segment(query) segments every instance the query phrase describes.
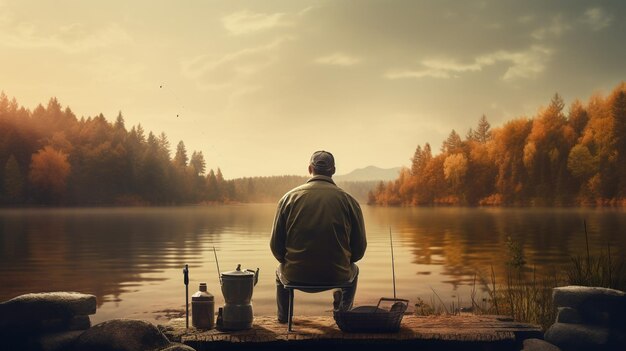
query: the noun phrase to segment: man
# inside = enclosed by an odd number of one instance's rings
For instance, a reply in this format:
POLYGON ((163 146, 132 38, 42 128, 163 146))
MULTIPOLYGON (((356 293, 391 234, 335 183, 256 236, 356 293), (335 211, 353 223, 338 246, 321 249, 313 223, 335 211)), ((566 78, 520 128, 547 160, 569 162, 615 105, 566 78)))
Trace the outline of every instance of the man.
POLYGON ((276 280, 277 294, 278 320, 283 323, 287 321, 289 292, 283 288, 283 283, 302 285, 331 285, 341 283, 351 283, 350 287, 334 293, 334 309, 350 310, 354 299, 358 277, 358 268, 354 263, 363 257, 366 247, 366 240, 363 216, 358 202, 350 195, 335 185, 332 179, 335 169, 334 156, 328 151, 316 151, 310 159, 309 172, 312 176, 306 183, 287 192, 279 202, 274 222, 270 245, 273 254, 280 263, 278 267, 276 280))

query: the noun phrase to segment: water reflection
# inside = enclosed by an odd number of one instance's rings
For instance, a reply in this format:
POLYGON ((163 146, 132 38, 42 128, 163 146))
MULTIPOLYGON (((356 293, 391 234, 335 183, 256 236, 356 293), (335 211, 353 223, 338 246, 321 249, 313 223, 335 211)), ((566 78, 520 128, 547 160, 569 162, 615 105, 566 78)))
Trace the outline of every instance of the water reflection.
MULTIPOLYGON (((187 262, 190 266, 190 292, 194 292, 199 281, 207 281, 218 305, 223 304, 212 249, 214 245, 218 251, 222 270, 231 270, 240 262, 244 267, 261 269, 261 278, 254 292, 255 314, 273 314, 275 310, 273 272, 276 264, 269 250, 268 241, 275 205, 234 205, 209 207, 88 209, 0 210, 0 299, 4 300, 27 292, 71 290, 96 294, 100 308, 94 321, 117 317, 155 319, 159 315, 156 311, 181 310, 184 300, 181 268, 187 262)), ((486 275, 493 266, 497 276, 503 276, 508 255, 506 241, 509 236, 522 245, 527 264, 542 269, 556 269, 574 255, 583 254, 586 245, 582 222, 587 219, 590 249, 594 252, 604 251, 609 243, 614 256, 626 253, 626 211, 601 209, 380 208, 363 206, 369 243, 367 254, 360 264, 361 272, 356 304, 374 303, 378 297, 391 295, 391 264, 389 242, 390 227, 394 238, 398 295, 411 299, 431 296, 434 290, 444 298, 467 295, 476 273, 486 275)), ((330 308, 331 295, 321 293, 299 297, 296 314, 317 314, 330 308)))
POLYGON ((623 210, 605 209, 513 209, 491 208, 389 208, 387 209, 374 209, 369 212, 375 223, 391 223, 413 255, 412 263, 418 265, 442 265, 442 273, 453 286, 473 281, 474 273, 486 275, 492 266, 499 277, 504 275, 505 262, 509 260, 510 253, 506 245, 508 237, 521 245, 529 270, 533 267, 540 271, 556 270, 569 261, 571 256, 580 255, 587 251, 583 221, 587 221, 590 249, 592 253, 607 252, 607 245, 611 245, 612 254, 623 255, 626 251, 626 239, 623 233, 626 226, 626 214, 623 210))

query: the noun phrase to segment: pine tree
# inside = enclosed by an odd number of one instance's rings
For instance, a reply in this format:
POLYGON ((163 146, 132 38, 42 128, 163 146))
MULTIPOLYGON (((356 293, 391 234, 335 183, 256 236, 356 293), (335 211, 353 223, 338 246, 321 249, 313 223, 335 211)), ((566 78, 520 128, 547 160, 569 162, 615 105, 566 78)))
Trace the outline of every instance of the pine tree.
POLYGON ((416 176, 419 174, 421 164, 423 159, 422 154, 422 149, 420 145, 418 145, 415 152, 413 158, 410 160, 412 161, 411 168, 411 175, 416 176))
POLYGON ((456 132, 455 130, 452 130, 448 137, 444 142, 442 146, 442 152, 444 153, 451 154, 456 153, 462 151, 462 141, 460 137, 456 132))
POLYGON ((491 140, 492 140, 492 133, 490 129, 491 126, 487 120, 485 115, 483 114, 479 121, 477 129, 474 133, 474 139, 479 142, 484 144, 485 143, 491 140))
POLYGON ((202 151, 197 151, 199 152, 194 151, 192 154, 189 164, 192 169, 193 169, 195 174, 197 175, 201 175, 205 173, 206 167, 206 163, 204 159, 202 151))
POLYGON ((174 164, 181 167, 186 167, 188 161, 187 152, 183 141, 182 140, 178 143, 177 147, 176 152, 174 159, 174 164))
POLYGON ((125 126, 125 122, 121 111, 119 111, 118 115, 115 122, 114 126, 116 130, 121 130, 125 131, 126 130, 125 126))

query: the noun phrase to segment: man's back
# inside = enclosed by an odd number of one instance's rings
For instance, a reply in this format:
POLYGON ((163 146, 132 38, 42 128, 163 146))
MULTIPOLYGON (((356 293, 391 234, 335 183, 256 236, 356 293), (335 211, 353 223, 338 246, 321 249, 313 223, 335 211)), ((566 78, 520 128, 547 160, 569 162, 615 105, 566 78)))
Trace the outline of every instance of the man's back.
POLYGON ((365 230, 361 210, 357 201, 334 184, 330 176, 316 175, 305 184, 290 191, 280 200, 274 224, 270 246, 274 255, 283 265, 283 273, 289 281, 308 284, 327 284, 347 281, 352 277, 351 264, 363 257, 366 246, 365 230))

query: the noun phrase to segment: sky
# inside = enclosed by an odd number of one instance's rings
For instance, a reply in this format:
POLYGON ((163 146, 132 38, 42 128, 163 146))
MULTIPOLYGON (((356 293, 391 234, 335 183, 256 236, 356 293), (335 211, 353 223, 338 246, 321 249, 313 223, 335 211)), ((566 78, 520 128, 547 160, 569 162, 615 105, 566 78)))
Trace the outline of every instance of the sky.
POLYGON ((626 1, 524 1, 502 0, 470 1, 384 1, 380 0, 330 1, 265 0, 261 1, 54 1, 0 0, 0 89, 30 110, 54 97, 80 117, 103 115, 112 122, 120 110, 128 127, 141 124, 147 132, 166 133, 173 148, 182 139, 188 151, 203 151, 208 168, 221 168, 225 178, 290 174, 306 175, 309 157, 314 151, 324 149, 335 154, 338 175, 370 165, 386 168, 408 165, 416 147, 429 141, 436 152, 452 129, 464 136, 484 113, 494 129, 515 117, 532 117, 558 92, 568 105, 576 98, 586 101, 593 93, 607 93, 626 78, 626 1))

